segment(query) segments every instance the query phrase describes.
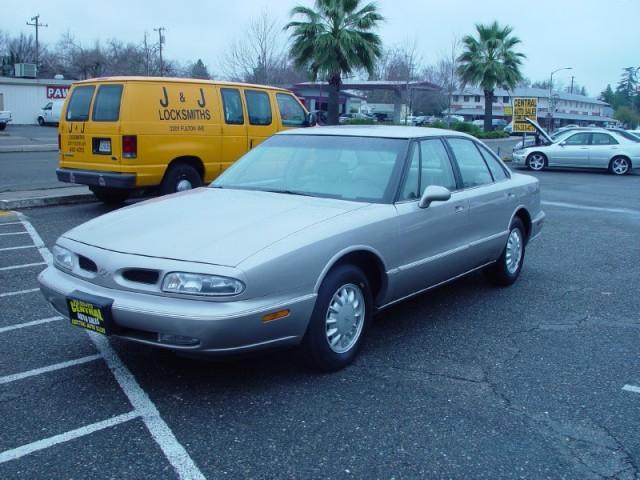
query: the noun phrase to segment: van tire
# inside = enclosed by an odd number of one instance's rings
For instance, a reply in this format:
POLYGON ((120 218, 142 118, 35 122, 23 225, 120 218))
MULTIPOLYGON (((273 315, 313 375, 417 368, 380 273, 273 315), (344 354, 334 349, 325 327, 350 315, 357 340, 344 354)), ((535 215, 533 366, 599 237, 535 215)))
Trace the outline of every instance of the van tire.
POLYGON ((165 174, 161 184, 160 191, 162 195, 165 195, 175 193, 179 191, 188 190, 202 186, 202 178, 195 168, 188 164, 180 162, 172 165, 165 174), (188 184, 188 188, 183 187, 188 184))
POLYGON ((7 124, 5 123, 0 123, 0 131, 6 130, 5 129, 7 124))
POLYGON ((45 126, 45 122, 43 117, 38 117, 38 124, 41 126, 45 126))
POLYGON ((111 188, 96 186, 90 186, 89 188, 97 199, 106 204, 111 205, 118 205, 123 203, 130 197, 131 191, 127 189, 123 189, 111 188))

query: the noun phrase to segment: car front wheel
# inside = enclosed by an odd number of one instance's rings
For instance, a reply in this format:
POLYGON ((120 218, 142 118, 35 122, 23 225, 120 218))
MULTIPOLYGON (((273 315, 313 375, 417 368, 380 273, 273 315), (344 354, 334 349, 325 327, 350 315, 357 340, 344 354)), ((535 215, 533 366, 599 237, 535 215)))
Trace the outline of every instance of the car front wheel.
POLYGON ((540 171, 544 169, 547 165, 547 160, 545 155, 538 152, 536 152, 529 155, 527 159, 527 167, 534 171, 540 171))
POLYGON ((517 280, 522 268, 524 259, 526 239, 524 225, 520 219, 516 218, 512 222, 506 244, 501 255, 495 263, 485 268, 484 272, 490 281, 496 285, 501 286, 508 286, 512 284, 517 280))
POLYGON ((345 367, 353 361, 360 347, 372 314, 372 296, 367 277, 360 269, 352 265, 341 265, 331 270, 320 287, 313 312, 302 345, 303 353, 310 367, 322 371, 335 371, 345 367))

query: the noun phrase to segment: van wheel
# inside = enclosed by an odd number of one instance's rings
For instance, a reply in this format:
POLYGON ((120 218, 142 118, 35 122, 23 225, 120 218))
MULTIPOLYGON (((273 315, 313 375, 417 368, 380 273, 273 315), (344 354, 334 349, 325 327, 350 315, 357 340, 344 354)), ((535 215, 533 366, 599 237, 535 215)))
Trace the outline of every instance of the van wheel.
POLYGON ((95 186, 89 186, 90 189, 97 199, 106 204, 112 205, 116 205, 121 204, 130 196, 131 191, 127 189, 123 189, 111 188, 95 186))
POLYGON ((38 117, 38 123, 40 126, 44 126, 45 125, 45 121, 44 121, 43 117, 38 117))
POLYGON ((202 186, 202 180, 197 170, 190 165, 183 163, 178 163, 171 166, 164 176, 160 190, 162 195, 174 193, 188 190, 202 186))
POLYGON ((0 131, 6 130, 5 129, 7 124, 5 123, 0 123, 0 131))

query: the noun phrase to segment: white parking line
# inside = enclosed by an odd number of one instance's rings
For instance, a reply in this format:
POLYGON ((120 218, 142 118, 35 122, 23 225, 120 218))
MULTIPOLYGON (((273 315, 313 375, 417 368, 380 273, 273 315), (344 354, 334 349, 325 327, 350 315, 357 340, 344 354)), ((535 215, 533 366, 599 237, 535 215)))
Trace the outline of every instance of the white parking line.
POLYGON ((44 262, 35 262, 37 263, 33 263, 18 265, 16 265, 4 267, 0 267, 0 271, 14 270, 17 269, 30 268, 30 267, 46 265, 46 263, 44 262))
POLYGON ((39 291, 39 288, 35 288, 33 289, 28 289, 24 290, 1 293, 0 294, 0 298, 11 296, 18 295, 35 292, 39 291))
POLYGON ((16 381, 50 372, 70 367, 97 360, 103 357, 99 354, 96 354, 84 357, 39 368, 23 372, 2 377, 0 377, 0 385, 16 381))
POLYGON ((131 412, 116 416, 106 420, 88 425, 57 435, 12 449, 0 453, 0 464, 8 461, 15 460, 32 453, 65 442, 126 422, 139 417, 140 413, 133 411, 131 412))
POLYGON ((34 326, 51 322, 63 320, 63 317, 59 316, 52 317, 23 323, 21 323, 12 325, 5 327, 0 328, 0 334, 10 331, 23 328, 34 326))
POLYGON ((623 390, 632 392, 636 393, 640 393, 640 387, 632 385, 628 385, 628 384, 622 387, 623 390))
POLYGON ((541 204, 543 205, 554 206, 573 209, 592 211, 611 213, 620 213, 625 214, 640 215, 640 210, 636 210, 623 208, 612 208, 604 207, 588 206, 584 205, 561 202, 547 201, 542 201, 541 204))
POLYGON ((35 245, 27 245, 23 246, 18 246, 10 247, 0 248, 0 252, 17 250, 33 248, 37 248, 36 247, 35 245))
POLYGON ((20 225, 23 223, 19 222, 3 222, 5 223, 0 223, 0 227, 10 225, 20 225))
POLYGON ((0 233, 0 236, 10 236, 21 235, 25 235, 29 233, 27 232, 8 232, 4 233, 0 233))
MULTIPOLYGON (((149 432, 161 449, 180 479, 205 480, 204 476, 184 448, 179 442, 172 431, 160 415, 156 407, 138 383, 133 375, 112 348, 106 338, 91 332, 87 332, 89 336, 104 359, 125 394, 135 409, 135 414, 141 416, 149 432)), ((16 213, 45 261, 50 264, 52 263, 52 256, 38 233, 22 213, 16 213)))

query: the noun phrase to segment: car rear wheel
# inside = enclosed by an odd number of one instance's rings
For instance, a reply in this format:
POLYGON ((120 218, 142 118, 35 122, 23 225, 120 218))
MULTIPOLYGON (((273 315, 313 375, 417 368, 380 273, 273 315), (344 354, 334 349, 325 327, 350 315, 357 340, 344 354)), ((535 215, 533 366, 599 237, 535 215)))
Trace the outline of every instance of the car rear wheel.
POLYGON ((340 265, 330 271, 320 287, 313 312, 302 345, 303 353, 309 366, 320 371, 334 371, 345 367, 353 361, 360 347, 372 315, 372 295, 367 277, 360 269, 352 265, 340 265))
POLYGON ((527 167, 534 171, 540 171, 544 169, 547 165, 547 157, 543 154, 538 152, 534 152, 528 156, 527 161, 527 167))
POLYGON ((38 123, 40 126, 44 126, 45 124, 44 118, 42 117, 38 117, 38 123))
POLYGON ((179 163, 172 165, 166 173, 161 185, 161 193, 164 195, 188 190, 202 186, 202 180, 197 170, 189 164, 183 163, 179 163))
POLYGON ((619 156, 612 159, 610 163, 609 168, 610 173, 617 175, 624 175, 630 172, 631 166, 629 159, 619 156))
POLYGON ((131 191, 127 189, 123 189, 111 188, 95 186, 90 186, 89 188, 96 197, 99 200, 106 204, 112 205, 116 205, 124 203, 127 200, 131 193, 131 191))
POLYGON ((5 123, 0 123, 0 131, 6 130, 5 129, 7 124, 5 123))
POLYGON ((526 239, 524 226, 522 222, 519 218, 515 218, 512 222, 506 244, 502 253, 498 260, 493 264, 484 269, 484 273, 491 282, 499 286, 508 286, 514 283, 517 279, 521 271, 523 264, 525 252, 526 239))

